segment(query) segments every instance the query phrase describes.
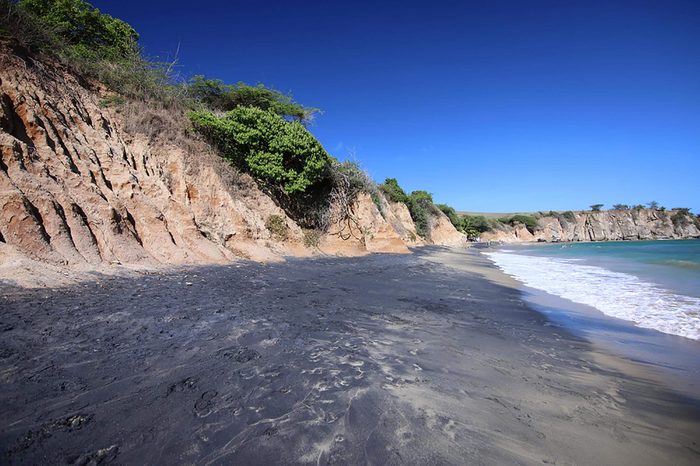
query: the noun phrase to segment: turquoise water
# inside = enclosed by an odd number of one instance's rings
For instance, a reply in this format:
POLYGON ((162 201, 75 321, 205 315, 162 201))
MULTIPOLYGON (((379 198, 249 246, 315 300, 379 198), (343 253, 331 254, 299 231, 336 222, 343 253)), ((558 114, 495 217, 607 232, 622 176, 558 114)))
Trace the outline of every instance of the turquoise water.
POLYGON ((616 271, 633 274, 678 292, 700 298, 700 240, 658 240, 651 241, 554 244, 537 245, 533 247, 523 248, 522 252, 526 254, 583 260, 586 264, 597 265, 616 271))
POLYGON ((487 253, 503 271, 519 280, 527 286, 567 300, 596 308, 606 315, 631 322, 637 326, 700 341, 700 240, 546 244, 507 246, 503 250, 487 253))

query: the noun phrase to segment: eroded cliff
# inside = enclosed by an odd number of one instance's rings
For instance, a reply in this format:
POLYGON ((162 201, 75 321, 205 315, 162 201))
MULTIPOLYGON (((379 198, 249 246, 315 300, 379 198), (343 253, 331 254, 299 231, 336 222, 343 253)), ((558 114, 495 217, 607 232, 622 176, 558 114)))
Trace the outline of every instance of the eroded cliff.
MULTIPOLYGON (((372 252, 408 252, 407 245, 425 244, 415 234, 415 227, 404 205, 394 205, 381 198, 382 210, 367 195, 361 195, 352 207, 353 221, 349 231, 330 231, 316 244, 308 244, 305 233, 250 177, 231 168, 208 145, 186 135, 184 116, 152 105, 139 103, 109 104, 115 100, 99 83, 87 82, 59 64, 37 60, 19 48, 0 43, 0 261, 6 278, 22 267, 34 273, 26 264, 37 263, 75 270, 87 270, 107 264, 151 265, 166 264, 223 263, 239 258, 268 261, 290 255, 335 254, 354 255, 372 252), (271 216, 279 217, 287 229, 283 238, 273 234, 266 225, 271 216)), ((456 244, 463 240, 462 235, 444 225, 446 219, 435 219, 435 244, 456 244)))
POLYGON ((700 234, 697 223, 691 215, 679 210, 639 209, 621 211, 617 210, 594 212, 569 212, 562 214, 541 216, 537 218, 537 224, 531 233, 524 225, 517 224, 512 226, 502 225, 492 231, 481 234, 481 239, 487 241, 520 242, 535 241, 558 242, 675 239, 698 238, 700 234))

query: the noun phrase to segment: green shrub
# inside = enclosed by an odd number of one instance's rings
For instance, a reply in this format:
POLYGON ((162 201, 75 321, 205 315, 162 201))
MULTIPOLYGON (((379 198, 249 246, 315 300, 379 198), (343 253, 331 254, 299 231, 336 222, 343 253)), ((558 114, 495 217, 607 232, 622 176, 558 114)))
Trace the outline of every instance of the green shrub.
POLYGON ((189 112, 189 116, 195 128, 212 142, 232 164, 266 183, 279 187, 287 194, 303 193, 311 186, 322 179, 330 162, 330 158, 321 145, 301 123, 288 121, 276 114, 253 107, 238 107, 220 117, 206 111, 189 112))
POLYGON ((241 82, 234 85, 229 85, 220 80, 208 79, 201 75, 197 75, 187 84, 187 92, 190 97, 213 110, 230 111, 238 107, 254 107, 272 112, 281 116, 293 118, 299 121, 309 121, 319 109, 307 107, 293 101, 292 97, 273 89, 268 88, 261 84, 252 87, 241 82))
POLYGON ((522 215, 518 214, 511 217, 503 217, 498 219, 498 222, 509 225, 513 226, 517 223, 522 224, 532 233, 534 233, 538 223, 536 218, 532 216, 522 215))
POLYGON ((516 223, 520 223, 526 226, 526 227, 530 233, 534 233, 536 227, 538 223, 536 218, 531 216, 523 215, 515 215, 509 219, 509 223, 512 225, 516 223))
POLYGON ((446 215, 455 228, 459 229, 461 226, 461 219, 457 213, 456 213, 455 209, 448 205, 444 204, 437 204, 436 207, 446 215))
POLYGON ((284 218, 279 215, 274 214, 270 215, 266 221, 265 226, 276 239, 283 240, 287 239, 289 231, 289 228, 284 218))
POLYGON ((101 12, 83 0, 21 0, 17 2, 10 0, 0 0, 0 35, 12 38, 30 51, 55 57, 78 74, 96 79, 125 96, 140 98, 156 98, 163 101, 172 100, 174 87, 168 85, 171 65, 148 61, 142 57, 138 44, 139 36, 130 25, 101 12))
POLYGON ((474 228, 470 227, 462 231, 467 237, 468 240, 472 241, 476 239, 480 236, 480 231, 474 228))
POLYGON ((689 225, 694 222, 694 220, 689 208, 672 208, 673 214, 671 215, 671 219, 674 226, 679 227, 685 227, 689 225))
POLYGON ((409 199, 409 197, 406 193, 400 186, 395 178, 387 178, 384 183, 379 186, 379 188, 387 197, 390 201, 394 202, 407 203, 409 199))
POLYGON ((630 209, 629 205, 623 204, 616 204, 612 206, 613 210, 621 211, 625 211, 630 209))
POLYGON ((377 207, 382 210, 381 203, 379 196, 379 190, 376 184, 356 162, 349 161, 339 162, 335 159, 329 164, 331 182, 336 187, 344 190, 348 202, 353 202, 361 192, 369 194, 377 207))
POLYGON ((439 211, 433 202, 432 195, 426 191, 418 190, 411 193, 406 204, 410 213, 412 219, 415 225, 417 234, 426 239, 430 237, 430 217, 438 214, 439 211))
POLYGON ((124 22, 101 12, 88 3, 82 0, 20 0, 17 4, 17 8, 33 16, 47 31, 51 31, 64 39, 68 47, 75 48, 76 53, 115 60, 139 54, 137 44, 139 36, 131 26, 124 22))
POLYGON ((469 231, 472 230, 478 233, 472 236, 477 237, 479 233, 490 231, 493 229, 491 222, 483 216, 472 216, 466 215, 461 218, 460 230, 464 232, 469 236, 469 231))
POLYGON ((117 94, 111 95, 104 98, 99 101, 99 106, 103 108, 116 107, 124 105, 126 101, 123 96, 117 94))
POLYGON ((590 206, 590 207, 593 212, 597 212, 601 211, 601 210, 604 205, 605 204, 594 204, 590 206))
POLYGON ((319 246, 322 235, 321 231, 313 229, 305 229, 303 233, 303 242, 306 247, 311 248, 315 248, 319 246))
POLYGON ((576 218, 574 212, 570 211, 566 211, 562 213, 562 217, 567 220, 573 222, 577 219, 576 218))

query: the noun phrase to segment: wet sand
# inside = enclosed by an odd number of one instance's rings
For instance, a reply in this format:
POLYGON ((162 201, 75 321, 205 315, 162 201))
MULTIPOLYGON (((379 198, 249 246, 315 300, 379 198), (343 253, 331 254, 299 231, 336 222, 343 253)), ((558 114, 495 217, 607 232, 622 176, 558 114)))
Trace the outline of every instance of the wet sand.
POLYGON ((243 264, 113 277, 69 288, 34 290, 0 286, 0 462, 4 464, 291 464, 700 464, 700 408, 697 400, 673 393, 665 385, 642 376, 633 363, 606 353, 551 322, 524 302, 517 287, 475 251, 425 248, 412 255, 374 255, 362 258, 298 260, 276 265, 243 264))

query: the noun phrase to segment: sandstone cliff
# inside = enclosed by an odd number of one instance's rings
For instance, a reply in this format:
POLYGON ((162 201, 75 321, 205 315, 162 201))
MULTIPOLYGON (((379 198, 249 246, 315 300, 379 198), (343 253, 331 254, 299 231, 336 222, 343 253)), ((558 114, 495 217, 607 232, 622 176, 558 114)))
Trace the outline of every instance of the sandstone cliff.
POLYGON ((622 211, 578 212, 553 216, 542 216, 537 219, 537 225, 532 233, 526 229, 524 225, 501 226, 493 231, 482 234, 481 239, 487 241, 520 242, 535 241, 558 242, 630 240, 673 239, 700 238, 700 230, 691 216, 678 211, 663 211, 656 209, 635 209, 622 211))
MULTIPOLYGON (((350 232, 329 231, 316 248, 304 241, 304 231, 258 187, 252 178, 233 169, 206 145, 187 136, 182 115, 139 103, 109 105, 115 98, 97 83, 87 82, 60 65, 34 59, 22 50, 0 43, 0 257, 4 277, 13 273, 12 265, 36 263, 76 270, 107 264, 151 265, 164 264, 224 263, 239 258, 267 261, 290 255, 335 254, 355 255, 371 252, 408 252, 406 245, 425 244, 415 234, 415 227, 404 205, 395 205, 382 198, 381 212, 368 196, 360 196, 353 207, 354 221, 350 232), (280 217, 288 229, 284 239, 273 235, 265 225, 270 216, 280 217)), ((459 234, 440 222, 436 229, 435 244, 454 244, 459 234)))

